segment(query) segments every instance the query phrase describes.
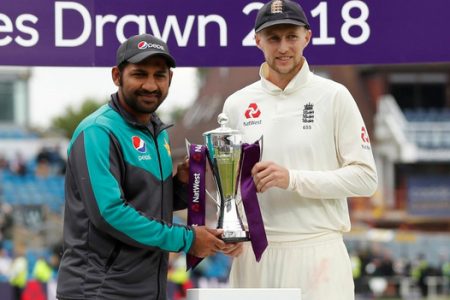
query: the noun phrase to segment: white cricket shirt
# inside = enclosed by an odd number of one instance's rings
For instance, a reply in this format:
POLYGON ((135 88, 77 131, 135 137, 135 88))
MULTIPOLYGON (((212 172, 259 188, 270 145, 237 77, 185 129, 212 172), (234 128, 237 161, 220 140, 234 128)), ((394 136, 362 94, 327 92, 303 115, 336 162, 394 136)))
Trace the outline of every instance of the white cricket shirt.
POLYGON ((260 72, 261 79, 229 96, 224 105, 223 111, 229 118, 229 127, 237 129, 243 133, 245 141, 253 142, 263 136, 263 153, 262 160, 274 162, 289 169, 290 183, 288 190, 272 188, 258 195, 268 239, 273 241, 300 240, 322 235, 331 231, 346 232, 350 230, 350 223, 347 200, 348 196, 370 196, 375 192, 377 185, 377 175, 369 138, 364 122, 354 99, 344 86, 331 80, 320 77, 310 72, 306 59, 302 68, 283 91, 263 77, 266 62, 261 65, 260 72))

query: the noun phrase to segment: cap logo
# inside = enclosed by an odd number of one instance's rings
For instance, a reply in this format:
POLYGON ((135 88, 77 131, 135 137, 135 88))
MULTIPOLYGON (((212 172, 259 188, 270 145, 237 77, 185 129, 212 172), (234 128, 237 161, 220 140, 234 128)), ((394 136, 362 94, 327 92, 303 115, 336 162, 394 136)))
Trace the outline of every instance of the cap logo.
POLYGON ((151 43, 149 43, 145 41, 140 41, 137 46, 138 48, 138 49, 142 50, 150 48, 160 49, 159 50, 165 51, 164 47, 162 45, 151 43))
POLYGON ((277 1, 273 1, 273 3, 271 5, 271 13, 274 14, 279 13, 283 13, 283 1, 279 0, 275 0, 277 1))

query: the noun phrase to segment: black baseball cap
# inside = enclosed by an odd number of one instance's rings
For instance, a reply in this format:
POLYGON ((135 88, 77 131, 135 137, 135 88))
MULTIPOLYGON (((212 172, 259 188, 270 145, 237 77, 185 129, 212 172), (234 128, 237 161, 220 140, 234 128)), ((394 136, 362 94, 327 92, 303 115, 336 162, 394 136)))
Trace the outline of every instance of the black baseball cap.
POLYGON ((124 62, 134 63, 138 63, 147 58, 154 55, 158 55, 163 56, 166 60, 169 67, 176 67, 175 59, 171 55, 168 48, 166 43, 160 39, 148 34, 133 35, 120 45, 117 51, 116 60, 116 64, 117 66, 124 62))
POLYGON ((304 26, 309 29, 310 27, 309 23, 302 7, 296 2, 289 0, 272 0, 262 6, 257 15, 255 25, 255 32, 258 32, 266 28, 274 25, 283 24, 291 24, 295 25, 304 26))

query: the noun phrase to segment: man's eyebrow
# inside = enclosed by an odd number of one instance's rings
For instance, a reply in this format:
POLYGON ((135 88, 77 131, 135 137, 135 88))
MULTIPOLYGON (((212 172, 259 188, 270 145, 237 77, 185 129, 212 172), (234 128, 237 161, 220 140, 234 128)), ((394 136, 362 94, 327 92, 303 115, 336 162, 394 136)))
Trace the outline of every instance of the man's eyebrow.
POLYGON ((142 74, 146 74, 150 73, 143 67, 139 67, 139 66, 134 69, 130 71, 132 72, 142 74))

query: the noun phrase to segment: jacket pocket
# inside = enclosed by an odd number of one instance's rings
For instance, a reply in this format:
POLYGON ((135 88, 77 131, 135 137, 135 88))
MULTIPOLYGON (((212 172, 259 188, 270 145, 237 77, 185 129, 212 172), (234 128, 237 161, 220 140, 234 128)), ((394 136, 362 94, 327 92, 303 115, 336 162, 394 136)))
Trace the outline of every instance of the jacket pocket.
POLYGON ((105 272, 107 272, 114 263, 116 259, 119 255, 122 247, 122 244, 119 242, 117 242, 114 247, 113 250, 107 260, 105 266, 105 272))

